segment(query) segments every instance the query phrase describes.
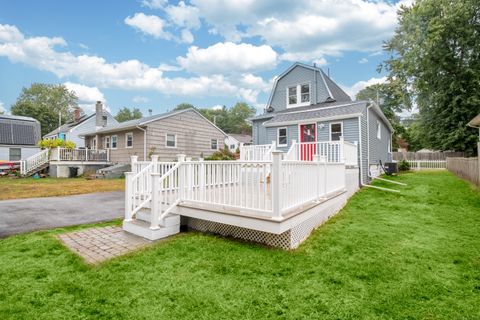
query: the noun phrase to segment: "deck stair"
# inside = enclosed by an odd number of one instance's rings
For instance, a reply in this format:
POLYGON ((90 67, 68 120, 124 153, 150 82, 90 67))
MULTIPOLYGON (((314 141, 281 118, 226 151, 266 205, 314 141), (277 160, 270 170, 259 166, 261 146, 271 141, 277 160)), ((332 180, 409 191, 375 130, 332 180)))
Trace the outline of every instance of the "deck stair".
POLYGON ((27 177, 32 175, 43 170, 49 166, 49 150, 43 150, 31 156, 25 160, 20 162, 20 172, 22 176, 27 177))

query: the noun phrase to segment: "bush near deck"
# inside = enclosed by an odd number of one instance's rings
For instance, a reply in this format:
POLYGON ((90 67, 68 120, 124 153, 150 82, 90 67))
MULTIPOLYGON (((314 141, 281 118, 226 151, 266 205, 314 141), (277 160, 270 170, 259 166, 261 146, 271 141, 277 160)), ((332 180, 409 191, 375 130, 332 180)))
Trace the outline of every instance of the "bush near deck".
MULTIPOLYGON (((480 281, 480 195, 477 189, 447 172, 407 173, 395 179, 407 183, 399 195, 365 187, 354 196, 340 213, 318 229, 300 248, 294 251, 284 251, 215 236, 192 232, 182 233, 136 253, 93 267, 84 264, 81 259, 61 245, 54 235, 66 229, 15 236, 0 241, 0 318, 7 319, 248 319, 480 319, 480 281)), ((378 182, 382 186, 393 186, 378 182)))
POLYGON ((102 179, 90 180, 82 178, 43 178, 39 179, 29 178, 16 178, 2 177, 0 180, 0 200, 17 199, 25 198, 42 197, 62 196, 97 192, 114 191, 124 190, 125 186, 125 179, 102 179))

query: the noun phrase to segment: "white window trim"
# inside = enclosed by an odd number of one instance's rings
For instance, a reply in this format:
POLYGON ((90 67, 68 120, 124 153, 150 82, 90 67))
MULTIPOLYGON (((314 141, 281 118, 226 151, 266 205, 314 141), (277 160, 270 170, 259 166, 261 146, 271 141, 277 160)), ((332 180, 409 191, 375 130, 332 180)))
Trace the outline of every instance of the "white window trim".
POLYGON ((212 138, 210 142, 211 144, 211 150, 219 150, 219 144, 218 139, 216 139, 212 138), (212 148, 212 143, 215 139, 216 141, 216 148, 212 148))
POLYGON ((288 146, 288 131, 287 127, 280 127, 278 128, 277 129, 277 146, 282 147, 288 146), (286 133, 285 135, 286 139, 286 143, 284 144, 280 144, 280 135, 279 133, 281 129, 285 129, 286 133))
POLYGON ((112 135, 111 138, 111 149, 115 150, 116 149, 118 148, 118 136, 116 135, 112 135), (113 137, 115 137, 116 145, 117 146, 113 147, 113 137))
POLYGON ((172 133, 166 133, 165 136, 165 146, 166 148, 170 148, 174 149, 177 148, 177 135, 172 133), (173 135, 174 137, 174 141, 175 145, 173 146, 168 146, 168 138, 167 140, 168 135, 173 135))
POLYGON ((336 124, 340 124, 341 126, 341 136, 339 137, 343 137, 344 134, 343 129, 343 122, 331 122, 329 125, 329 141, 338 141, 336 140, 332 140, 332 125, 336 124))
POLYGON ((128 132, 126 133, 125 134, 125 148, 133 148, 133 132, 128 132), (132 139, 132 146, 128 146, 127 141, 128 143, 128 136, 131 135, 132 139))
POLYGON ((288 85, 286 88, 286 108, 292 108, 306 106, 310 105, 312 100, 312 94, 311 89, 312 87, 310 82, 305 82, 300 84, 292 85, 288 85), (308 84, 309 88, 309 101, 301 103, 301 86, 307 84, 308 84), (289 104, 289 88, 294 87, 296 86, 297 103, 295 104, 289 104))
POLYGON ((380 121, 377 120, 377 125, 376 129, 377 131, 376 133, 377 139, 381 140, 381 125, 380 121))

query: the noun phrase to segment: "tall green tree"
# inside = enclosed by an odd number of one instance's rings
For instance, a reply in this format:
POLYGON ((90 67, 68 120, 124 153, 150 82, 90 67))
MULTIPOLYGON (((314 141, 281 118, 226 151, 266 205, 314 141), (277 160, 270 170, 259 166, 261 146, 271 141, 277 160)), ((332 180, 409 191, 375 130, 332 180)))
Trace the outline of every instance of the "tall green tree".
POLYGON ((398 13, 399 24, 392 39, 385 44, 385 48, 390 55, 383 65, 389 73, 389 78, 398 82, 403 92, 414 100, 418 107, 420 115, 419 129, 427 147, 434 149, 474 152, 477 138, 476 130, 466 127, 467 122, 480 112, 480 2, 476 0, 453 1, 449 0, 418 0, 410 7, 402 6, 398 13))
POLYGON ((131 120, 138 119, 142 118, 143 114, 142 113, 138 108, 133 108, 131 111, 128 107, 124 107, 119 110, 115 116, 115 119, 119 122, 123 122, 131 120))
POLYGON ((406 130, 400 121, 399 116, 395 113, 401 111, 404 109, 411 109, 410 104, 410 100, 404 96, 397 83, 386 82, 379 84, 375 84, 368 86, 357 93, 356 100, 371 100, 377 102, 385 115, 394 128, 393 149, 397 149, 400 145, 402 140, 407 140, 406 130))
POLYGON ((62 124, 72 119, 70 109, 78 106, 78 100, 77 96, 63 85, 59 84, 51 84, 33 83, 30 88, 23 88, 16 102, 11 107, 11 113, 14 115, 27 116, 37 119, 41 125, 41 133, 43 135, 57 128, 60 119, 62 124))
POLYGON ((174 111, 177 111, 191 108, 195 109, 195 108, 192 104, 188 103, 181 103, 177 105, 174 109, 174 111))

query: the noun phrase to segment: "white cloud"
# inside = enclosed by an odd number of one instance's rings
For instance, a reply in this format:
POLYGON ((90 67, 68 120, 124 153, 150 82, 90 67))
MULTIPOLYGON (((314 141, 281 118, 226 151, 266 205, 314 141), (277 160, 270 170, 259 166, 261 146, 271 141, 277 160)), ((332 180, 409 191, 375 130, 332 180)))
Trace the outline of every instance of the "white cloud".
POLYGON ((146 15, 143 13, 135 13, 133 17, 129 16, 123 21, 128 25, 141 32, 145 34, 153 36, 153 37, 168 40, 170 40, 174 37, 167 31, 163 29, 166 27, 166 22, 158 16, 152 15, 146 15))
POLYGON ((367 58, 363 58, 358 61, 361 65, 362 64, 368 63, 368 59, 367 58))
POLYGON ((177 6, 170 5, 166 7, 164 11, 165 11, 167 15, 169 20, 176 25, 180 27, 184 27, 190 29, 196 29, 200 28, 201 24, 199 17, 199 11, 198 7, 186 5, 184 1, 180 1, 177 6))
POLYGON ((325 55, 338 55, 346 51, 378 51, 381 47, 383 41, 392 35, 397 22, 396 12, 401 4, 411 5, 412 0, 402 0, 395 4, 384 1, 348 0, 337 1, 331 0, 299 0, 295 1, 285 0, 269 0, 257 1, 253 0, 237 1, 211 0, 192 0, 190 4, 198 8, 200 17, 210 26, 210 32, 221 35, 228 41, 233 41, 237 42, 244 38, 260 37, 268 45, 282 48, 285 53, 281 58, 288 60, 311 60, 318 59, 325 55))
POLYGON ((186 29, 185 29, 181 31, 181 42, 190 44, 193 43, 194 39, 194 37, 190 30, 186 29))
POLYGON ((356 82, 356 83, 349 87, 347 86, 342 86, 342 87, 350 97, 355 98, 356 94, 363 89, 371 85, 384 83, 387 81, 387 77, 384 77, 378 78, 373 77, 368 80, 364 80, 356 82))
POLYGON ((168 0, 142 0, 142 5, 149 8, 154 9, 160 9, 164 7, 168 2, 168 0))
POLYGON ((104 96, 102 92, 96 87, 91 87, 84 85, 76 83, 68 82, 64 83, 68 90, 73 91, 79 99, 79 105, 82 109, 88 113, 95 112, 95 105, 96 101, 102 101, 106 110, 110 111, 110 107, 106 106, 106 101, 104 96))
POLYGON ((135 103, 136 103, 140 104, 149 102, 149 99, 147 97, 141 96, 136 96, 131 100, 135 103))
MULTIPOLYGON (((173 66, 163 65, 153 67, 134 59, 112 63, 108 62, 102 57, 84 54, 80 55, 75 55, 63 48, 58 51, 57 46, 67 47, 66 41, 61 38, 35 37, 26 38, 15 26, 0 25, 0 56, 6 57, 12 62, 25 64, 37 69, 50 72, 61 78, 72 77, 84 85, 100 88, 118 88, 126 90, 153 90, 167 95, 184 96, 224 96, 236 97, 253 103, 260 90, 244 87, 238 82, 236 77, 229 78, 220 74, 199 75, 194 77, 166 77, 163 73, 165 69, 171 70, 173 66)), ((250 52, 246 51, 247 58, 241 61, 245 66, 225 58, 215 62, 218 64, 231 63, 230 68, 238 67, 242 69, 267 67, 273 62, 272 57, 277 55, 269 46, 253 47, 253 52, 260 54, 267 52, 267 58, 263 57, 258 62, 250 52)), ((203 62, 202 58, 190 60, 186 58, 186 63, 194 69, 201 69, 192 62, 203 62)), ((217 68, 216 72, 223 72, 222 68, 217 68)), ((215 64, 210 61, 211 66, 215 64)))
POLYGON ((64 84, 67 88, 69 90, 74 92, 78 98, 80 102, 93 102, 100 101, 105 102, 105 99, 103 93, 96 87, 91 87, 84 85, 76 83, 69 82, 65 82, 64 84))
POLYGON ((6 111, 5 106, 4 108, 4 103, 0 101, 0 113, 5 113, 6 111))
POLYGON ((256 46, 244 43, 238 44, 230 42, 218 43, 204 49, 193 46, 189 48, 186 57, 178 57, 177 60, 180 66, 191 72, 199 74, 208 74, 217 73, 226 74, 266 70, 274 68, 277 62, 277 53, 271 47, 266 45, 256 46))
POLYGON ((221 110, 223 107, 223 105, 214 105, 214 106, 210 108, 213 110, 221 110))

